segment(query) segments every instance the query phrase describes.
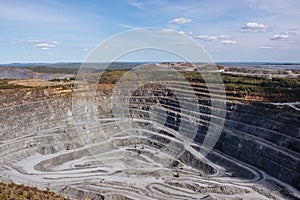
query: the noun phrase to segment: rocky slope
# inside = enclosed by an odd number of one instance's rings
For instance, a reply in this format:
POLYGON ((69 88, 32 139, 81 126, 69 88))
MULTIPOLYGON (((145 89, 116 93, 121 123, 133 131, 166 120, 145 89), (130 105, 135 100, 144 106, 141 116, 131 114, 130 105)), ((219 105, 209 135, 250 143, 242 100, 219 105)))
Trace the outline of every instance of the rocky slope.
POLYGON ((274 105, 269 103, 242 101, 233 98, 227 102, 215 92, 211 98, 200 83, 193 83, 193 91, 183 84, 174 82, 163 88, 150 85, 138 89, 129 96, 123 96, 121 100, 128 103, 128 107, 121 107, 120 112, 112 110, 112 103, 119 103, 111 98, 115 88, 115 84, 98 85, 93 100, 89 95, 94 91, 88 86, 61 88, 19 89, 1 90, 0 119, 1 123, 0 140, 0 170, 2 180, 36 185, 41 188, 49 187, 73 198, 118 199, 200 199, 298 199, 300 187, 300 141, 299 128, 300 112, 295 109, 274 105), (217 113, 222 111, 226 113, 225 123, 217 143, 212 151, 204 158, 199 152, 210 127, 218 128, 220 124, 214 124, 217 113), (196 135, 193 141, 186 144, 184 136, 196 135), (226 106, 213 107, 210 98, 226 106), (197 98, 196 102, 190 98, 195 92, 197 98), (196 127, 196 132, 191 131, 196 127))

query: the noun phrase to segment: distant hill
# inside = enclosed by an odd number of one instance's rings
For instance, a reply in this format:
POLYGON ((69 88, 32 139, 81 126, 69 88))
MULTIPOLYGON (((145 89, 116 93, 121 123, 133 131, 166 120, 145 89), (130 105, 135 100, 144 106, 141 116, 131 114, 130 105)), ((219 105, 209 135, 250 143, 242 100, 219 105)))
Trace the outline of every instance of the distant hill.
POLYGON ((81 63, 77 62, 73 63, 73 62, 68 63, 68 62, 66 63, 62 62, 60 63, 14 63, 4 64, 0 64, 0 66, 13 67, 31 67, 42 66, 46 66, 60 68, 79 68, 81 65, 81 63))
POLYGON ((78 68, 63 68, 44 66, 36 66, 32 67, 25 67, 29 70, 34 71, 32 72, 42 73, 59 74, 75 74, 73 75, 77 74, 78 70, 78 68))
MULTIPOLYGON (((40 63, 14 63, 10 64, 0 65, 0 79, 18 79, 35 78, 39 78, 45 80, 57 79, 61 79, 69 77, 76 76, 81 65, 81 63, 58 63, 54 64, 40 63)), ((112 70, 127 70, 144 63, 113 63, 109 65, 109 63, 84 63, 84 69, 91 73, 96 73, 101 72, 105 69, 112 70)))
MULTIPOLYGON (((283 63, 275 62, 217 62, 214 64, 229 67, 259 67, 287 69, 300 69, 300 63, 295 63, 281 62, 283 63)), ((82 64, 82 62, 60 62, 56 63, 18 63, 0 64, 0 66, 4 66, 11 67, 11 66, 18 67, 30 67, 43 66, 59 68, 69 68, 74 69, 79 68, 82 64)), ((150 62, 115 62, 110 65, 109 69, 131 69, 131 68, 136 66, 145 64, 149 64, 150 62)), ((106 68, 106 66, 110 63, 85 63, 83 64, 89 68, 94 68, 101 69, 106 68)), ((161 62, 151 62, 153 63, 163 63, 161 62)))
POLYGON ((116 62, 109 64, 111 63, 89 63, 73 62, 61 62, 57 63, 16 63, 4 64, 0 64, 0 68, 1 66, 10 67, 24 67, 28 68, 41 66, 45 67, 58 68, 72 69, 76 69, 80 68, 82 64, 85 65, 83 66, 89 68, 102 69, 107 68, 108 64, 109 65, 108 69, 132 69, 130 68, 140 65, 148 63, 146 62, 116 62))
POLYGON ((23 67, 5 66, 0 66, 0 79, 22 79, 33 78, 37 78, 45 80, 57 79, 61 79, 69 77, 75 76, 77 72, 77 69, 73 69, 57 68, 41 66, 33 67, 23 67))

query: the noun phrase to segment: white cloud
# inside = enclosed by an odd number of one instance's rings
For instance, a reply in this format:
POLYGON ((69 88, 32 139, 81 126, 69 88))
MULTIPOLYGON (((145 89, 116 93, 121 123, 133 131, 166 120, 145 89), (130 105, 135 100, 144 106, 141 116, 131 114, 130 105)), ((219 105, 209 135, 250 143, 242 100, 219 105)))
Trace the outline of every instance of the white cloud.
POLYGON ((47 47, 42 47, 39 49, 44 50, 48 50, 52 48, 47 47))
POLYGON ((167 34, 171 32, 178 32, 174 30, 169 28, 170 29, 159 29, 158 32, 163 34, 167 34))
POLYGON ((298 29, 290 29, 286 32, 282 32, 274 35, 268 38, 273 41, 285 41, 291 43, 297 42, 296 41, 295 39, 298 34, 298 29))
POLYGON ((276 34, 270 37, 269 39, 272 40, 276 41, 283 40, 288 40, 290 38, 288 34, 286 33, 279 33, 281 34, 276 34))
POLYGON ((27 39, 25 40, 21 40, 16 42, 16 44, 34 44, 34 47, 38 48, 42 50, 48 50, 56 47, 59 42, 56 41, 44 42, 40 40, 34 39, 27 39))
POLYGON ((132 29, 136 28, 136 27, 131 25, 125 24, 119 24, 117 25, 123 28, 132 29))
POLYGON ((130 2, 129 4, 134 7, 135 7, 140 10, 144 10, 146 5, 147 4, 142 2, 138 2, 132 1, 134 2, 130 2))
POLYGON ((189 36, 193 36, 193 33, 191 32, 179 31, 175 31, 178 32, 180 34, 189 36))
POLYGON ((43 50, 48 50, 52 49, 56 47, 58 43, 57 41, 52 41, 50 42, 41 42, 36 44, 35 47, 40 49, 43 50))
POLYGON ((221 43, 224 44, 232 45, 233 44, 237 44, 237 42, 233 40, 221 40, 221 43))
POLYGON ((223 36, 225 35, 217 36, 204 35, 200 35, 195 38, 201 40, 208 42, 219 42, 223 44, 237 44, 237 42, 229 38, 231 37, 227 36, 223 36))
POLYGON ((217 41, 218 40, 218 36, 214 36, 204 35, 200 35, 196 37, 197 39, 211 42, 212 41, 217 41))
POLYGON ((23 44, 35 44, 40 42, 40 40, 34 39, 28 39, 26 40, 22 40, 16 41, 16 43, 23 44))
POLYGON ((52 48, 56 47, 56 45, 51 43, 40 43, 36 45, 36 47, 45 48, 52 48))
POLYGON ((230 39, 230 37, 229 36, 221 35, 217 37, 220 39, 230 39))
POLYGON ((266 32, 268 28, 267 27, 266 25, 257 23, 258 22, 249 22, 245 25, 247 26, 242 27, 241 32, 266 32))
POLYGON ((162 29, 158 30, 159 33, 166 34, 173 32, 184 35, 192 36, 194 34, 191 32, 187 32, 180 30, 182 31, 178 31, 170 28, 168 29, 162 29))
POLYGON ((176 18, 168 22, 170 23, 181 24, 185 24, 193 22, 192 21, 192 19, 180 17, 181 18, 176 18))
POLYGON ((28 40, 23 41, 26 43, 38 43, 39 41, 40 40, 30 39, 28 40))
POLYGON ((86 48, 82 50, 87 51, 90 49, 86 48))
POLYGON ((271 49, 273 47, 267 46, 261 46, 260 49, 271 49))

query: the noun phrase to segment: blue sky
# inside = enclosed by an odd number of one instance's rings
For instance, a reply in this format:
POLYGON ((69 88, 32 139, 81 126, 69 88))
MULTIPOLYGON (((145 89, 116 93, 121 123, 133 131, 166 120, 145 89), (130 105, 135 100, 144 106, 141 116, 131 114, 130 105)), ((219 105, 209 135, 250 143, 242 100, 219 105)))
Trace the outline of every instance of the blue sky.
POLYGON ((174 0, 170 1, 164 0, 113 0, 107 1, 93 0, 89 1, 75 0, 29 0, 25 1, 11 0, 0 0, 0 63, 25 62, 51 62, 84 61, 86 57, 97 45, 113 35, 133 28, 156 27, 175 30, 183 33, 196 40, 209 54, 214 61, 258 61, 281 62, 300 62, 300 1, 296 0, 225 0, 174 0))

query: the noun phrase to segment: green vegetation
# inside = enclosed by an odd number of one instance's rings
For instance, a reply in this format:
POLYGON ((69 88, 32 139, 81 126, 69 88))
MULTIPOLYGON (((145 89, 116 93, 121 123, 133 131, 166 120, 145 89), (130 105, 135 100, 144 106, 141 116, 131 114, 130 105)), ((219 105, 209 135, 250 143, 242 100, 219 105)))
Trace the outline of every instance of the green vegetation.
POLYGON ((69 200, 69 198, 66 198, 59 194, 57 194, 49 190, 49 187, 45 190, 41 190, 35 187, 26 186, 22 184, 23 185, 19 185, 14 183, 6 183, 0 182, 0 199, 3 200, 53 200, 69 200))
POLYGON ((190 82, 198 82, 205 83, 205 81, 201 74, 198 72, 182 72, 182 74, 186 79, 187 80, 190 82))
POLYGON ((300 83, 300 81, 298 80, 287 78, 275 78, 269 79, 264 77, 246 76, 237 75, 229 74, 222 74, 222 77, 225 84, 230 84, 234 83, 237 84, 254 85, 264 87, 290 87, 295 88, 299 87, 300 83))
POLYGON ((116 84, 119 79, 126 73, 126 70, 110 70, 103 72, 101 76, 101 79, 99 80, 99 84, 116 84))
MULTIPOLYGON (((248 76, 229 74, 222 73, 221 77, 223 81, 227 92, 229 96, 234 94, 235 97, 250 99, 258 99, 268 101, 295 101, 300 100, 300 80, 288 78, 271 78, 271 79, 264 77, 248 76)), ((110 70, 104 72, 99 83, 104 84, 115 84, 126 72, 126 70, 110 70)), ((203 77, 204 75, 206 80, 209 79, 212 83, 214 82, 213 77, 210 73, 205 74, 201 74, 198 72, 182 72, 182 75, 190 82, 206 83, 203 77)), ((170 78, 167 73, 161 72, 156 75, 159 76, 165 76, 165 79, 161 79, 163 80, 168 79, 172 80, 172 75, 170 78)))
POLYGON ((28 86, 19 85, 11 84, 8 82, 13 79, 0 79, 0 89, 11 89, 26 88, 32 88, 28 86))
MULTIPOLYGON (((289 78, 271 78, 252 76, 240 75, 224 73, 220 74, 225 86, 228 98, 236 98, 252 100, 275 101, 279 102, 296 101, 300 101, 300 80, 289 78)), ((116 84, 118 81, 128 70, 106 70, 105 72, 99 73, 88 72, 85 80, 90 81, 96 80, 100 84, 116 84)), ((154 75, 157 80, 178 80, 178 77, 175 72, 174 74, 167 71, 157 71, 156 74, 147 74, 147 70, 136 73, 138 74, 132 73, 128 74, 127 78, 131 78, 129 76, 134 80, 138 77, 142 80, 145 78, 150 78, 154 75)), ((215 81, 212 73, 186 72, 180 72, 185 79, 192 83, 205 83, 205 80, 209 80, 212 83, 216 83, 216 88, 219 82, 215 81)), ((76 73, 78 69, 68 69, 48 67, 31 67, 31 69, 42 72, 48 71, 50 73, 76 73)), ((32 88, 27 86, 13 84, 9 84, 9 79, 0 80, 0 89, 32 88)), ((75 76, 70 78, 60 79, 53 79, 52 82, 62 82, 66 83, 71 80, 75 80, 75 76)), ((65 90, 73 87, 73 83, 62 86, 65 90)), ((35 89, 46 89, 43 87, 37 86, 35 89)), ((47 88, 55 88, 59 86, 47 86, 47 88)), ((217 67, 221 69, 221 66, 217 67)))
POLYGON ((247 96, 255 96, 260 97, 265 100, 275 101, 279 101, 283 100, 288 101, 296 101, 300 99, 300 81, 295 79, 285 78, 271 78, 271 79, 263 77, 243 76, 239 75, 223 74, 222 77, 227 91, 234 91, 242 97, 247 96))

